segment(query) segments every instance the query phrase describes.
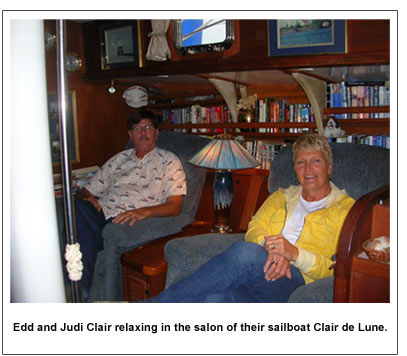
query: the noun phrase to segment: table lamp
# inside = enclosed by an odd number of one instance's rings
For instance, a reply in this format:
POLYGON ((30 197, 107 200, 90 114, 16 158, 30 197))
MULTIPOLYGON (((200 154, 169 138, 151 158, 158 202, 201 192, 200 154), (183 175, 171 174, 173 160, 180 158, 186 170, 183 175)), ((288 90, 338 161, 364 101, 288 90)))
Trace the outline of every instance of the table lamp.
POLYGON ((237 142, 233 136, 228 134, 219 134, 190 160, 189 161, 191 164, 215 170, 215 175, 213 185, 213 196, 215 215, 215 223, 212 229, 213 232, 222 233, 230 232, 229 216, 233 195, 233 182, 232 171, 236 170, 252 168, 261 165, 241 144, 237 142))

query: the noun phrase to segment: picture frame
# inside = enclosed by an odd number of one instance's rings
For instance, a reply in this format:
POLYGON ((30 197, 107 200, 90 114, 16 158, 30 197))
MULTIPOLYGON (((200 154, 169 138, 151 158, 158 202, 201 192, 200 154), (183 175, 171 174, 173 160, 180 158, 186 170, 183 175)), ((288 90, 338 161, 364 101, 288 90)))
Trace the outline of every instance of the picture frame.
POLYGON ((268 20, 268 53, 270 57, 277 56, 306 55, 312 55, 334 53, 347 53, 347 39, 346 20, 268 20))
POLYGON ((118 23, 104 25, 100 27, 101 64, 103 70, 108 70, 118 68, 126 68, 135 67, 140 68, 143 66, 142 47, 141 49, 140 20, 131 20, 118 23))
MULTIPOLYGON (((50 136, 51 151, 52 165, 58 165, 61 163, 61 148, 60 135, 59 118, 58 97, 56 92, 48 92, 47 96, 48 100, 48 113, 50 136)), ((72 164, 80 161, 79 150, 78 124, 77 121, 76 98, 76 91, 68 91, 68 101, 67 126, 67 130, 72 164)))

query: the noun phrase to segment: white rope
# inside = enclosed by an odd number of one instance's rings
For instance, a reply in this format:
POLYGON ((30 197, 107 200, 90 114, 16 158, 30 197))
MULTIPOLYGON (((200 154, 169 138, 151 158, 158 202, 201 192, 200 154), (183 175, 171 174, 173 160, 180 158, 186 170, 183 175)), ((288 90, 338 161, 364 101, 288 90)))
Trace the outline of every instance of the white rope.
POLYGON ((81 260, 82 254, 80 251, 80 247, 79 243, 76 243, 72 245, 67 244, 66 247, 65 254, 65 258, 67 262, 66 268, 67 268, 69 279, 73 281, 78 281, 81 279, 82 275, 83 268, 83 264, 81 260))

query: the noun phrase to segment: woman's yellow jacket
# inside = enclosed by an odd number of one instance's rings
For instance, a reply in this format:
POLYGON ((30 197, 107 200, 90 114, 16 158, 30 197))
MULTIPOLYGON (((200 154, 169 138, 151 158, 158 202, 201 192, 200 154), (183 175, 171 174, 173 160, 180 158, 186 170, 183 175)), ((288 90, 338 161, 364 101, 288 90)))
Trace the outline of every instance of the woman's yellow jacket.
MULTIPOLYGON (((297 260, 291 263, 302 272, 305 283, 333 275, 333 270, 328 267, 333 264, 331 257, 336 253, 339 238, 344 221, 349 211, 354 203, 354 199, 349 196, 344 190, 340 190, 337 186, 330 181, 331 191, 325 203, 325 207, 306 215, 303 229, 296 243, 299 252, 297 260)), ((269 196, 250 221, 247 232, 245 236, 246 241, 260 244, 264 244, 264 237, 281 234, 286 221, 291 217, 298 203, 300 195, 303 187, 299 186, 291 186, 285 190, 281 188, 273 194, 269 196)))

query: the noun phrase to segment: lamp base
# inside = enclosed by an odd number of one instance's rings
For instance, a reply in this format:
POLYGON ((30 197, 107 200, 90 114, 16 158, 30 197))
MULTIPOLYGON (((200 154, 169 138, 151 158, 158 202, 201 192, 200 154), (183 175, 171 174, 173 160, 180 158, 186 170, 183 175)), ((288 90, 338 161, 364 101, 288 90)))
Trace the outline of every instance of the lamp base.
POLYGON ((214 179, 213 189, 213 193, 215 216, 215 222, 212 228, 212 231, 218 233, 226 233, 231 231, 229 223, 229 219, 230 211, 233 195, 233 181, 232 172, 223 170, 221 171, 216 171, 214 179))

